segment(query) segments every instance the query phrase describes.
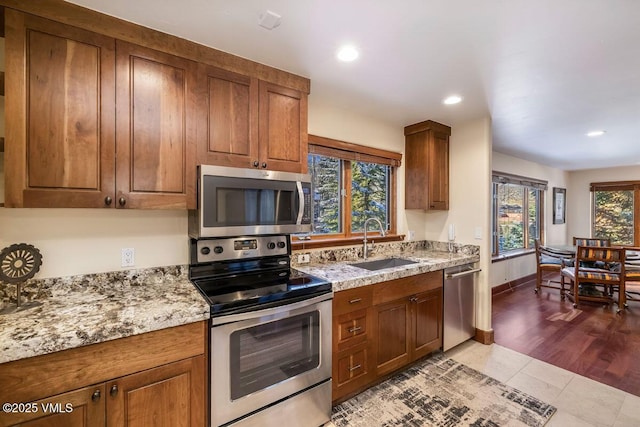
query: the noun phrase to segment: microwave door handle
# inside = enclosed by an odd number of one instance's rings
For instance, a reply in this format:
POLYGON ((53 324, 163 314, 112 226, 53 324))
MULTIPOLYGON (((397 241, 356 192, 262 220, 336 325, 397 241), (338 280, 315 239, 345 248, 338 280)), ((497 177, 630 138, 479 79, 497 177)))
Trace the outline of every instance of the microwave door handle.
POLYGON ((302 222, 303 214, 305 210, 305 203, 302 185, 301 181, 297 181, 296 183, 298 195, 298 202, 299 202, 298 206, 299 206, 297 219, 295 224, 300 225, 302 222))

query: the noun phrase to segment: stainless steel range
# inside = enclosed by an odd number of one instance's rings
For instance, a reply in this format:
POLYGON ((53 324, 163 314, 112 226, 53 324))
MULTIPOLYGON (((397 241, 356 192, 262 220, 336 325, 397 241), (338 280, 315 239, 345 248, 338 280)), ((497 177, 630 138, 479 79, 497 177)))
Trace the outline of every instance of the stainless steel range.
POLYGON ((331 283, 315 277, 293 271, 290 267, 290 239, 288 235, 272 235, 191 240, 190 278, 211 306, 210 363, 211 426, 278 426, 290 425, 316 427, 329 421, 331 410, 331 316, 332 298, 331 283))

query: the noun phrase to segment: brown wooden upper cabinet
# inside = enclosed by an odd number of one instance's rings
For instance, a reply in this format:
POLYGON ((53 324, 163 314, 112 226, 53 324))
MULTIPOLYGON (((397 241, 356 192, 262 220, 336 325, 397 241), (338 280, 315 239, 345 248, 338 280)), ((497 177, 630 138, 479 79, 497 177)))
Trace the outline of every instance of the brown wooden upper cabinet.
POLYGON ((287 88, 204 64, 200 64, 200 91, 202 95, 199 104, 198 164, 205 164, 251 168, 260 168, 292 172, 307 172, 307 93, 287 88))
POLYGON ((6 207, 83 207, 180 208, 195 207, 195 106, 196 64, 188 60, 120 41, 71 26, 6 9, 6 80, 8 88, 6 100, 6 207))
POLYGON ((139 208, 195 208, 195 161, 197 64, 192 61, 118 40, 116 46, 116 142, 117 146, 116 175, 117 206, 139 208))
POLYGON ((408 126, 404 128, 405 140, 405 209, 444 210, 449 210, 449 138, 451 134, 451 127, 429 120, 408 126))

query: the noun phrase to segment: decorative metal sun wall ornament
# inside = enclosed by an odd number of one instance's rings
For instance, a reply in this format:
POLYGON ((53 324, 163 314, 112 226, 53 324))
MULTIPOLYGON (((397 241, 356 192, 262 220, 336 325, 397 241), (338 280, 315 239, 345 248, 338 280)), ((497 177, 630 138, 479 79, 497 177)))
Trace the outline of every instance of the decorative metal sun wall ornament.
POLYGON ((16 284, 16 308, 5 307, 1 312, 7 313, 34 306, 40 305, 40 303, 34 301, 21 306, 21 288, 23 283, 27 280, 33 278, 39 270, 42 263, 42 256, 39 250, 32 245, 24 243, 10 245, 0 251, 0 281, 10 284, 16 284))

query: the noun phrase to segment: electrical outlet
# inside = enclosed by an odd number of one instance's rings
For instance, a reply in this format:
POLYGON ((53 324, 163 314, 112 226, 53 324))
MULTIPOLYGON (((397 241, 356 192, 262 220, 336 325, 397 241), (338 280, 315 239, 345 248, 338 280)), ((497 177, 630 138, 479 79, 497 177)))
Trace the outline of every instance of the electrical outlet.
POLYGON ((415 240, 415 231, 413 230, 408 230, 407 235, 407 240, 411 241, 415 240))
POLYGON ((297 259, 297 260, 299 264, 308 263, 310 262, 310 254, 306 253, 307 254, 298 254, 297 259))
POLYGON ((134 248, 122 248, 121 251, 121 266, 124 267, 131 267, 135 265, 135 252, 134 248))

